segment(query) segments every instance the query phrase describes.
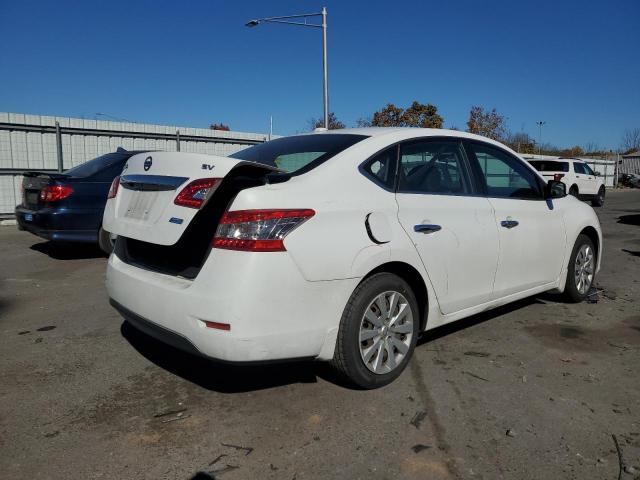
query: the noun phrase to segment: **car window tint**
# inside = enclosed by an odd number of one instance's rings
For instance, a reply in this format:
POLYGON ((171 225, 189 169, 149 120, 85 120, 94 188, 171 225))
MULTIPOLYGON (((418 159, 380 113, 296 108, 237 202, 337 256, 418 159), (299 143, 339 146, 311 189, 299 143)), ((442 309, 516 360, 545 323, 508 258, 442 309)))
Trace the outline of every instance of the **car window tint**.
POLYGON ((120 160, 115 162, 106 168, 99 171, 93 175, 92 180, 99 182, 111 182, 116 176, 121 174, 123 168, 128 158, 124 158, 120 160))
POLYGON ((306 173, 331 158, 366 138, 368 136, 352 134, 326 133, 328 134, 314 134, 285 137, 273 140, 244 149, 234 153, 229 157, 276 167, 285 172, 295 175, 306 173))
POLYGON ((362 166, 362 170, 370 177, 382 185, 390 189, 394 187, 395 169, 395 163, 397 152, 397 147, 394 146, 377 154, 362 166))
POLYGON ((83 163, 64 172, 67 175, 78 178, 85 178, 90 177, 114 164, 127 159, 129 155, 124 155, 120 153, 109 153, 111 154, 106 154, 83 163))
POLYGON ((542 197, 538 180, 536 174, 521 161, 502 150, 478 143, 471 143, 470 148, 476 159, 486 183, 487 196, 496 197, 530 199, 538 199, 542 197))
POLYGON ((464 178, 462 149, 460 143, 453 141, 430 141, 426 142, 405 144, 401 146, 398 191, 410 193, 459 194, 469 193, 464 178))
POLYGON ((543 172, 569 172, 569 162, 551 161, 530 160, 529 163, 537 170, 543 172))
POLYGON ((579 162, 574 162, 573 164, 574 172, 577 173, 581 174, 585 174, 587 173, 584 167, 584 164, 583 164, 579 162))
POLYGON ((595 175, 595 173, 592 169, 588 164, 583 164, 585 171, 588 175, 595 175))

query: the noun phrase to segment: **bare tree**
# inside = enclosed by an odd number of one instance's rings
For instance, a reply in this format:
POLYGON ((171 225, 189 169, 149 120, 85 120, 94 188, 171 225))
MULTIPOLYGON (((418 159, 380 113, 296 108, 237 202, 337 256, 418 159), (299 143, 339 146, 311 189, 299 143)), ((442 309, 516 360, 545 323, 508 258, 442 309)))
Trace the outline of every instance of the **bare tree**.
MULTIPOLYGON (((345 124, 339 120, 337 118, 334 112, 330 112, 328 120, 329 120, 329 124, 328 128, 329 130, 338 129, 345 129, 345 124)), ((324 123, 323 119, 317 119, 313 118, 309 120, 309 124, 310 130, 315 130, 313 129, 324 127, 324 123)))
POLYGON ((621 144, 622 148, 625 152, 629 153, 636 150, 640 150, 640 128, 632 128, 625 130, 623 135, 621 144))
POLYGON ((356 126, 362 128, 367 127, 371 127, 372 125, 372 120, 364 117, 362 117, 356 120, 356 126))
POLYGON ((598 144, 594 142, 587 142, 584 146, 583 151, 584 149, 584 152, 589 154, 598 153, 600 152, 600 148, 598 144))

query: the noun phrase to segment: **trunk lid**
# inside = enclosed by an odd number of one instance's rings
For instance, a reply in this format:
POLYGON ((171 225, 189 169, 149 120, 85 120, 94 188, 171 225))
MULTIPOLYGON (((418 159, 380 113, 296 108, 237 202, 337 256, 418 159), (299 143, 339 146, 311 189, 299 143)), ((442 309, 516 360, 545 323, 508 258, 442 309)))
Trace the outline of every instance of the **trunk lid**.
POLYGON ((198 191, 204 200, 200 208, 193 208, 175 204, 176 198, 183 189, 193 181, 212 178, 223 179, 240 166, 251 166, 267 173, 275 169, 265 165, 230 158, 203 154, 174 152, 154 152, 135 155, 129 159, 123 170, 117 195, 107 201, 103 221, 104 228, 111 233, 128 238, 158 245, 174 245, 181 237, 201 209, 214 198, 220 182, 208 189, 198 191))
POLYGON ((28 171, 23 174, 22 189, 22 202, 25 207, 32 210, 37 210, 45 204, 40 199, 40 191, 46 186, 57 184, 57 180, 63 180, 69 177, 67 175, 59 173, 52 173, 33 171, 28 171))

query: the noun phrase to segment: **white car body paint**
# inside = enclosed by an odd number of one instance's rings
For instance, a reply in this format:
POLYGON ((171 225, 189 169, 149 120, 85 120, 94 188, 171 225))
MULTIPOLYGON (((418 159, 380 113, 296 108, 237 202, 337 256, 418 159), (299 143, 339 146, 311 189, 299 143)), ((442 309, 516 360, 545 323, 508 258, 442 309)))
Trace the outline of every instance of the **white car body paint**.
MULTIPOLYGON (((284 252, 247 252, 213 248, 195 279, 187 279, 126 263, 116 253, 110 256, 107 273, 108 296, 132 313, 189 341, 201 354, 223 360, 240 362, 309 357, 324 361, 332 359, 341 316, 352 292, 369 273, 392 262, 412 267, 422 279, 428 296, 426 330, 547 290, 563 291, 569 256, 579 233, 588 226, 598 232, 598 270, 602 251, 602 236, 598 220, 592 208, 570 196, 551 200, 517 200, 474 195, 397 194, 376 184, 358 169, 367 159, 391 145, 415 138, 448 137, 474 140, 497 146, 526 164, 515 152, 492 140, 458 131, 423 129, 372 129, 321 132, 314 135, 349 133, 370 136, 309 171, 284 181, 241 190, 229 205, 229 210, 271 209, 313 209, 316 214, 284 238, 284 252), (414 224, 440 224, 440 231, 426 234, 413 231, 414 224), (204 321, 230 323, 230 331, 206 328, 204 321), (517 228, 502 228, 501 220, 517 220, 517 228), (366 230, 367 215, 372 236, 366 230)), ((104 220, 105 228, 119 235, 158 245, 171 245, 176 243, 198 211, 173 204, 173 200, 187 180, 175 191, 149 195, 120 188, 116 198, 108 200, 104 220), (181 226, 168 222, 171 216, 183 219, 181 226)), ((222 177, 244 162, 229 158, 195 154, 153 152, 153 166, 148 172, 144 170, 145 153, 131 158, 124 175, 169 175, 189 178, 222 177), (210 173, 200 169, 203 162, 214 166, 210 173)))

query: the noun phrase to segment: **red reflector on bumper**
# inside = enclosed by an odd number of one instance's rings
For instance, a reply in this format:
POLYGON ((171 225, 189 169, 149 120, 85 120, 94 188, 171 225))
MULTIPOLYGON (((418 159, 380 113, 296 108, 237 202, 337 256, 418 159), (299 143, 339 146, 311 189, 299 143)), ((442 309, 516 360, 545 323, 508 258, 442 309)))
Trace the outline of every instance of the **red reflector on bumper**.
POLYGON ((219 329, 221 330, 230 331, 231 327, 230 324, 216 322, 208 321, 203 320, 203 321, 207 328, 219 329))

